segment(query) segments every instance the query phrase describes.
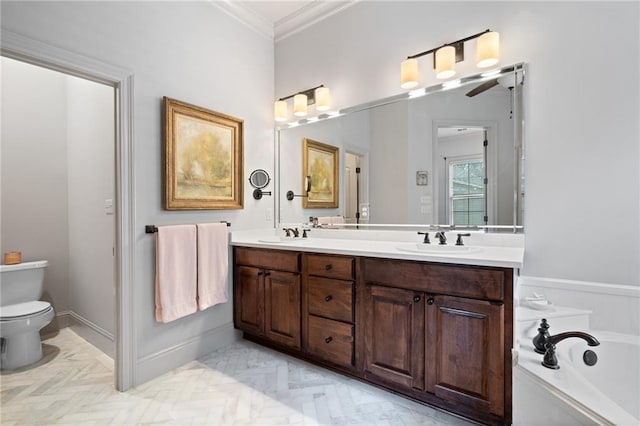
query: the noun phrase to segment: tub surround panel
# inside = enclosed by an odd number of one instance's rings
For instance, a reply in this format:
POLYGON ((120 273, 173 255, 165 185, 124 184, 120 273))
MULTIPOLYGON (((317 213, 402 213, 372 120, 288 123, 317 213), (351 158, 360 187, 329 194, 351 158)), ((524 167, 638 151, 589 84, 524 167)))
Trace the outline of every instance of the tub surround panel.
POLYGON ((555 305, 591 311, 590 320, 591 328, 599 330, 607 330, 620 333, 634 335, 640 335, 640 287, 590 282, 521 276, 518 286, 519 297, 524 298, 536 292, 542 294, 555 305))

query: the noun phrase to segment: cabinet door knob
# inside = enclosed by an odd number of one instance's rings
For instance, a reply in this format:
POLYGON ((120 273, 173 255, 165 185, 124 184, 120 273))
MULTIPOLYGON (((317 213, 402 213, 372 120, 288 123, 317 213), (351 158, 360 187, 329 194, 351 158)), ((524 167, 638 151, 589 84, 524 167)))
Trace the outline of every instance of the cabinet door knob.
POLYGON ((332 265, 330 264, 326 264, 324 267, 325 271, 328 271, 332 269, 332 265))
POLYGON ((271 274, 271 273, 267 271, 267 272, 264 273, 265 276, 270 276, 271 274))
POLYGON ((332 296, 330 295, 328 295, 323 299, 327 302, 331 301, 332 300, 332 296))
POLYGON ((434 299, 432 298, 428 298, 427 303, 429 305, 433 305, 434 303, 434 299))
POLYGON ((325 343, 327 343, 327 344, 331 342, 333 340, 332 337, 329 337, 325 338, 325 343))
POLYGON ((413 300, 415 303, 420 302, 421 298, 421 297, 417 295, 415 296, 414 296, 413 300))
POLYGON ((259 271, 257 274, 257 276, 261 276, 264 275, 264 271, 259 271))

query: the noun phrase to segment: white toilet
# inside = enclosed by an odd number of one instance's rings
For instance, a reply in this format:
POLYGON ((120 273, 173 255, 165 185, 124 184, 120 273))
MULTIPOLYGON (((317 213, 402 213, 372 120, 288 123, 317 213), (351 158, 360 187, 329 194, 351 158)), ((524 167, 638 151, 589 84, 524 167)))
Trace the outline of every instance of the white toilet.
POLYGON ((50 323, 54 316, 54 310, 50 303, 37 300, 42 296, 44 280, 44 271, 48 264, 48 261, 35 261, 12 265, 0 265, 0 369, 16 369, 39 361, 42 357, 42 349, 39 331, 45 326, 50 323))

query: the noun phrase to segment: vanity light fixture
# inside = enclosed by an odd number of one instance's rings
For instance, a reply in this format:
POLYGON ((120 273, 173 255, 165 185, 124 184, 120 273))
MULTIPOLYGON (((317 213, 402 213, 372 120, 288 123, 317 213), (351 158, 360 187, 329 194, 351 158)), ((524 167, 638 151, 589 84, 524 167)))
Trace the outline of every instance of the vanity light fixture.
POLYGON ((276 101, 274 105, 274 119, 280 122, 288 120, 288 113, 287 100, 293 97, 293 114, 298 117, 305 117, 308 112, 308 106, 315 104, 318 111, 325 111, 330 108, 331 100, 330 90, 323 85, 320 85, 313 88, 309 89, 287 96, 281 98, 276 101))
POLYGON ((452 77, 456 74, 455 63, 464 60, 464 43, 477 38, 476 57, 476 65, 480 68, 486 68, 495 65, 499 60, 499 33, 487 29, 484 31, 442 46, 409 56, 401 64, 401 87, 404 89, 411 89, 418 85, 419 76, 417 58, 429 54, 434 53, 434 67, 437 79, 447 79, 452 77))

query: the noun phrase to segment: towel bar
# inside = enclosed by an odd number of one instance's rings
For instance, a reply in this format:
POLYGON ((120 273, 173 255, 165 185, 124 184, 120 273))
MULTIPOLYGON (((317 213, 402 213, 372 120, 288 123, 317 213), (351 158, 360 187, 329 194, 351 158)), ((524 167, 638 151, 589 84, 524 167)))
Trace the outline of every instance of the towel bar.
MULTIPOLYGON (((150 234, 159 232, 158 231, 158 227, 155 225, 145 225, 145 233, 150 234)), ((226 223, 227 227, 231 227, 231 223, 226 221, 220 221, 220 223, 226 223)))

